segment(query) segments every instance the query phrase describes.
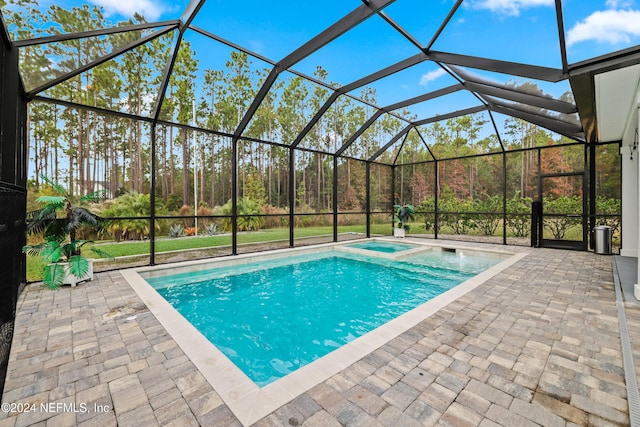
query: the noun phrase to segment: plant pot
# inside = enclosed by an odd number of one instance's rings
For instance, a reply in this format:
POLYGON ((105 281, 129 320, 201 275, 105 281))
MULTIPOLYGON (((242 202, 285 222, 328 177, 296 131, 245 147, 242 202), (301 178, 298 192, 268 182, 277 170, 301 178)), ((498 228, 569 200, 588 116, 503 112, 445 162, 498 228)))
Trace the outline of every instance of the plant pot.
POLYGON ((405 229, 403 228, 394 228, 393 231, 393 236, 396 238, 404 238, 405 236, 405 229))
POLYGON ((86 274, 82 276, 78 277, 74 275, 69 271, 70 267, 68 262, 61 262, 50 264, 49 265, 50 268, 55 265, 64 269, 65 276, 62 284, 64 285, 67 284, 75 287, 78 283, 86 281, 93 280, 94 276, 93 269, 93 265, 94 259, 87 259, 88 263, 88 269, 86 274))

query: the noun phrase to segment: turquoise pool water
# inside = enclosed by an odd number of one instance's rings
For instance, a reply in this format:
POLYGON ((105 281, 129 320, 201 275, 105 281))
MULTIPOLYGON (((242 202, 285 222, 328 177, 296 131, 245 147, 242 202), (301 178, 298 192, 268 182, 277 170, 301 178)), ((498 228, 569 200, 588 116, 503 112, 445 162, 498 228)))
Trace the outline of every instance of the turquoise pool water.
POLYGON ((462 257, 449 253, 438 253, 438 257, 413 256, 407 263, 328 250, 322 253, 182 274, 146 279, 160 294, 259 386, 263 386, 311 362, 453 287, 498 262, 495 258, 462 257))
POLYGON ((390 242, 370 241, 366 242, 351 244, 347 246, 349 247, 368 250, 386 253, 394 253, 416 248, 416 246, 414 245, 390 242))

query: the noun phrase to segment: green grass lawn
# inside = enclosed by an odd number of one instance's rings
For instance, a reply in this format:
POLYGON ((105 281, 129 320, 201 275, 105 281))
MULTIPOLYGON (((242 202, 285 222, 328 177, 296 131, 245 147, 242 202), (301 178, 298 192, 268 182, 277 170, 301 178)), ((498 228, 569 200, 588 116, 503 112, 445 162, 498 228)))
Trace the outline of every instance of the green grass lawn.
MULTIPOLYGON (((230 246, 232 239, 231 233, 212 236, 196 236, 177 238, 160 237, 156 242, 156 253, 225 246, 230 246)), ((113 242, 95 243, 100 249, 115 258, 127 256, 149 254, 150 248, 150 241, 126 241, 118 243, 113 242)), ((289 241, 289 228, 276 228, 238 234, 238 244, 246 244, 279 241, 289 241)), ((295 231, 295 239, 316 236, 332 236, 334 229, 330 226, 298 228, 295 231)), ((27 256, 27 281, 31 282, 41 280, 44 263, 37 257, 27 256)), ((383 224, 371 224, 371 234, 384 235, 391 235, 391 227, 389 223, 383 224)), ((366 225, 349 225, 347 226, 339 226, 339 233, 366 233, 366 225)), ((574 227, 565 234, 565 240, 582 240, 581 227, 574 227)), ((420 234, 426 232, 419 221, 410 224, 413 233, 420 234)), ((99 258, 90 251, 85 251, 85 256, 99 258)), ((495 235, 501 235, 502 230, 500 226, 495 235)), ((551 233, 545 233, 545 236, 551 236, 551 233)), ((444 234, 445 230, 439 230, 444 234)))
MULTIPOLYGON (((231 234, 210 236, 197 236, 178 238, 168 238, 162 237, 156 240, 156 253, 222 246, 230 246, 232 241, 231 234)), ((95 244, 100 249, 115 258, 127 256, 150 254, 150 241, 127 241, 118 243, 112 242, 95 244)), ((269 242, 289 239, 289 228, 278 228, 238 234, 238 244, 269 242)), ((37 257, 27 256, 27 281, 31 282, 41 280, 44 264, 41 259, 37 257)), ((331 236, 334 230, 331 226, 299 228, 295 229, 295 238, 300 238, 326 235, 331 236)), ((365 233, 367 228, 363 225, 339 226, 339 233, 345 233, 350 232, 365 233)), ((390 234, 391 228, 389 224, 372 224, 371 230, 373 234, 390 234)), ((86 257, 101 258, 88 250, 83 253, 86 257)))

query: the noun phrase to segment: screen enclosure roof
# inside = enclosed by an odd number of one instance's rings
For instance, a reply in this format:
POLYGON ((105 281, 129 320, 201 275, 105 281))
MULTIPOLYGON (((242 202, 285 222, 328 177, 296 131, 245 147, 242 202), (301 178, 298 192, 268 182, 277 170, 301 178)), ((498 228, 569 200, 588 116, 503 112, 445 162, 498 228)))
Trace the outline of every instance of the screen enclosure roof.
POLYGON ((510 149, 504 141, 504 118, 521 119, 572 142, 596 143, 620 141, 628 124, 629 112, 637 101, 640 58, 640 12, 604 1, 570 2, 561 0, 498 2, 480 0, 429 2, 414 0, 335 0, 316 3, 193 0, 185 6, 166 7, 163 11, 140 10, 141 15, 115 23, 117 13, 107 7, 99 8, 112 24, 95 29, 96 5, 69 5, 88 14, 73 26, 51 22, 52 9, 31 5, 26 12, 11 4, 3 6, 3 18, 10 37, 20 53, 22 78, 28 98, 117 113, 147 121, 201 128, 236 138, 250 138, 248 130, 264 102, 282 99, 282 82, 300 77, 310 92, 321 93, 297 134, 273 142, 303 148, 309 135, 326 115, 346 112, 342 105, 365 112, 357 127, 330 148, 331 154, 348 155, 353 144, 358 144, 374 121, 395 117, 402 125, 388 133, 375 149, 364 152, 364 159, 373 161, 415 129, 429 148, 426 128, 438 122, 468 115, 482 115, 500 150, 510 149), (255 70, 257 85, 236 123, 224 130, 163 114, 172 78, 186 44, 201 58, 199 68, 194 74, 194 98, 205 96, 202 82, 205 67, 221 67, 232 51, 247 55, 255 70), (78 102, 55 91, 57 86, 81 77, 144 47, 151 47, 154 64, 153 84, 149 84, 148 107, 143 111, 127 111, 117 107, 78 102), (595 19, 605 14, 607 19, 627 19, 632 27, 612 42, 605 38, 614 36, 595 19), (75 62, 65 56, 82 40, 100 40, 102 45, 75 62), (153 43, 162 40, 167 49, 154 51, 153 43))

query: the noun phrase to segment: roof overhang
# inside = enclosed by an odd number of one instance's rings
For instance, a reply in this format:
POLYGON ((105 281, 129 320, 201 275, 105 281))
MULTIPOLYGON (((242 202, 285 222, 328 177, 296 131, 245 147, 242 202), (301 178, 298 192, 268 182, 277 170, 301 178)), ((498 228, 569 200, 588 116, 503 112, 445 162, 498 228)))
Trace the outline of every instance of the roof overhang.
POLYGON ((576 65, 571 67, 569 80, 572 87, 585 135, 586 143, 603 143, 623 140, 630 127, 638 127, 634 119, 639 100, 638 96, 640 81, 640 52, 636 49, 619 52, 576 65))
POLYGON ((596 116, 598 124, 598 141, 605 142, 609 141, 624 140, 623 136, 629 126, 637 127, 633 120, 634 114, 638 104, 638 87, 640 80, 640 64, 596 75, 594 79, 596 102, 596 116))

